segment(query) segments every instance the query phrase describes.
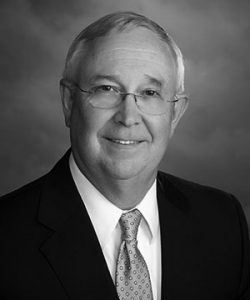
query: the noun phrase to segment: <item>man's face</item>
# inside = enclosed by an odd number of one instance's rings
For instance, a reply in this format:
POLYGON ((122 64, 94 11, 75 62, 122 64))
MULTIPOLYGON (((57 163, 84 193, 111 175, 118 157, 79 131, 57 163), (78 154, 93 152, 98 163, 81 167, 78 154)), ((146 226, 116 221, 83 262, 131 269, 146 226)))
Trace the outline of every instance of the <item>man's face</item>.
MULTIPOLYGON (((164 154, 177 121, 175 104, 169 102, 167 112, 162 115, 152 115, 143 113, 138 109, 133 96, 127 95, 119 106, 109 109, 94 108, 88 102, 89 95, 78 91, 72 100, 65 92, 63 99, 65 117, 67 126, 70 127, 72 150, 79 169, 93 182, 97 178, 103 177, 115 179, 150 178, 156 174, 158 166, 164 154)), ((142 89, 151 89, 159 91, 168 99, 172 99, 175 93, 176 75, 175 63, 167 44, 162 41, 152 32, 143 28, 138 28, 119 33, 113 32, 108 36, 97 39, 91 52, 82 59, 80 67, 79 86, 86 90, 94 86, 104 85, 113 86, 126 92, 136 93, 142 89)))

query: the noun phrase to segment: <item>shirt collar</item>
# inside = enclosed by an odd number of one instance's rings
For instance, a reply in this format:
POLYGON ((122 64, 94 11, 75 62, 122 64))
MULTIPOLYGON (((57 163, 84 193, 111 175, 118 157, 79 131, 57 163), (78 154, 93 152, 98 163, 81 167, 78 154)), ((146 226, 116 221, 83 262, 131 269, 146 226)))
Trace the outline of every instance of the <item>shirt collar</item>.
MULTIPOLYGON (((71 173, 79 193, 84 203, 97 235, 99 241, 102 248, 105 247, 106 243, 114 231, 122 214, 124 211, 117 207, 100 193, 94 186, 82 173, 79 169, 71 153, 69 160, 69 164, 71 173)), ((158 210, 156 194, 156 179, 153 184, 141 202, 135 207, 141 212, 150 232, 150 240, 156 237, 159 224, 158 210)))
POLYGON ((136 208, 142 213, 144 219, 148 226, 150 233, 150 238, 151 240, 157 236, 157 232, 159 227, 159 220, 158 209, 156 191, 156 179, 153 184, 146 194, 142 200, 137 206, 136 208))

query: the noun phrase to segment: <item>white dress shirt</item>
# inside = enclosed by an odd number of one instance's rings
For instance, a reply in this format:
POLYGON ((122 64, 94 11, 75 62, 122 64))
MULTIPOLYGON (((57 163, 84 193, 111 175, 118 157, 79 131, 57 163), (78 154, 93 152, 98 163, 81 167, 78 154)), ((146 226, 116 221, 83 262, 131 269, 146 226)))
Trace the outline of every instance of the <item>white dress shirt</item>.
MULTIPOLYGON (((97 236, 113 281, 115 282, 115 278, 116 264, 121 242, 121 229, 119 224, 119 220, 123 212, 126 212, 116 206, 103 196, 88 180, 81 172, 75 162, 72 153, 70 156, 69 163, 72 176, 77 188, 86 208, 91 220, 97 236)), ((135 207, 140 211, 143 216, 138 230, 137 241, 138 239, 138 247, 147 264, 151 281, 154 300, 161 300, 161 248, 160 233, 159 218, 156 191, 156 180, 141 202, 135 207)))

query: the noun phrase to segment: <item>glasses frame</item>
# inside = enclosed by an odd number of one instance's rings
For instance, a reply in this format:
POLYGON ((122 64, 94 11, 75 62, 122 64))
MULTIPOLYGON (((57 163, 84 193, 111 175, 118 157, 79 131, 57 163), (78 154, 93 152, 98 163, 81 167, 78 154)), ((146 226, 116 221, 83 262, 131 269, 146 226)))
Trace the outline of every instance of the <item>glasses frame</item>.
MULTIPOLYGON (((113 89, 120 95, 122 99, 125 99, 127 95, 133 95, 136 103, 137 101, 137 97, 141 97, 141 98, 144 96, 133 93, 129 92, 122 92, 115 88, 113 89)), ((74 84, 76 88, 78 88, 81 92, 91 94, 95 93, 90 90, 85 90, 81 88, 78 84, 74 84)), ((179 100, 175 94, 174 99, 175 100, 165 100, 163 101, 170 102, 175 102, 179 101, 179 100)))
MULTIPOLYGON (((90 90, 86 90, 80 87, 77 83, 63 79, 61 79, 60 83, 65 86, 71 89, 74 87, 76 87, 80 92, 89 94, 90 95, 95 93, 90 90)), ((117 93, 121 96, 122 101, 118 104, 114 106, 110 107, 111 108, 118 106, 126 97, 128 95, 133 95, 135 100, 136 105, 138 101, 137 98, 138 97, 144 97, 142 96, 134 93, 128 92, 122 92, 117 89, 115 89, 117 93)), ((188 96, 184 94, 179 95, 179 97, 176 93, 173 98, 175 99, 173 100, 163 100, 166 102, 171 103, 175 103, 179 101, 181 99, 188 99, 188 96)), ((152 114, 144 112, 144 113, 152 115, 158 115, 165 114, 165 111, 164 113, 156 114, 152 114)), ((99 107, 95 106, 90 102, 89 102, 93 107, 97 108, 101 108, 103 107, 99 107)), ((138 109, 141 110, 139 106, 137 104, 138 109)), ((110 109, 108 108, 103 108, 104 109, 110 109)))

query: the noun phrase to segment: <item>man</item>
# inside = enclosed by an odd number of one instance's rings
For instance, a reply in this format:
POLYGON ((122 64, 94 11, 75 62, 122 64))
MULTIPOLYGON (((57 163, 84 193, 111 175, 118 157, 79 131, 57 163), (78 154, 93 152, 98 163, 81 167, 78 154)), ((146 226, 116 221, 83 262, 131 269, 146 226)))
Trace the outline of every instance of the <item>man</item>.
POLYGON ((238 202, 233 196, 218 190, 192 183, 158 171, 158 167, 177 124, 187 107, 187 98, 184 93, 184 67, 181 52, 173 40, 160 26, 143 16, 128 11, 105 16, 89 26, 76 37, 69 51, 60 87, 66 125, 70 128, 71 148, 67 153, 46 176, 0 199, 1 233, 0 261, 1 265, 0 299, 151 299, 160 300, 195 299, 199 300, 250 299, 249 284, 250 268, 248 231, 243 212, 238 202))

